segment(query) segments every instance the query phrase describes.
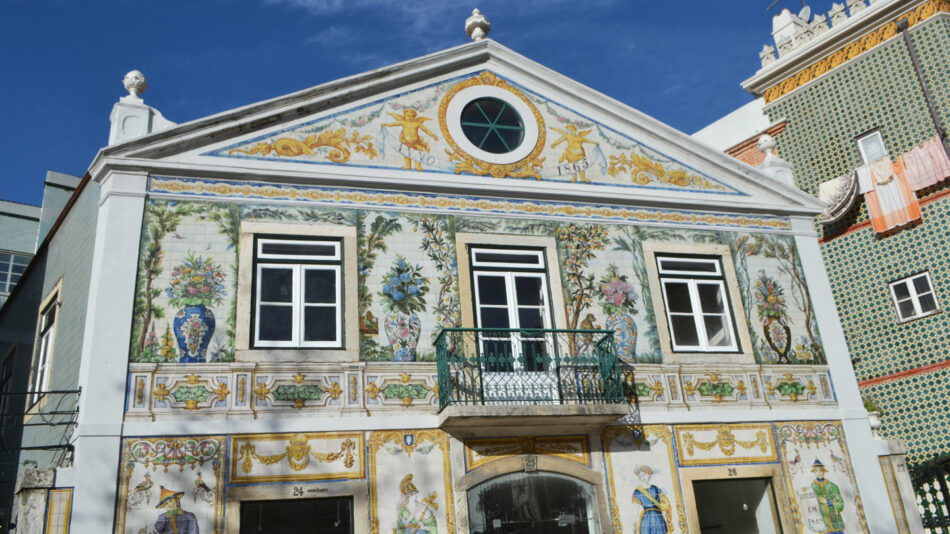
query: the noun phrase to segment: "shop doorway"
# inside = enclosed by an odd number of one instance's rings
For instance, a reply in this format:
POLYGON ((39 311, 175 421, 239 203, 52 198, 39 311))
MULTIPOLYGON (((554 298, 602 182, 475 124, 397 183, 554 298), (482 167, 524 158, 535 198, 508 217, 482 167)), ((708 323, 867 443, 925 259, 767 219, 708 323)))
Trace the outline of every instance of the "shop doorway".
POLYGON ((470 534, 593 534, 602 532, 599 526, 597 502, 594 487, 590 484, 572 477, 548 472, 514 473, 487 480, 468 491, 469 527, 470 534))
POLYGON ((353 534, 353 497, 340 497, 334 498, 286 500, 251 501, 241 501, 240 534, 353 534))
POLYGON ((724 480, 693 480, 693 488, 701 534, 782 534, 771 478, 745 478, 724 480))

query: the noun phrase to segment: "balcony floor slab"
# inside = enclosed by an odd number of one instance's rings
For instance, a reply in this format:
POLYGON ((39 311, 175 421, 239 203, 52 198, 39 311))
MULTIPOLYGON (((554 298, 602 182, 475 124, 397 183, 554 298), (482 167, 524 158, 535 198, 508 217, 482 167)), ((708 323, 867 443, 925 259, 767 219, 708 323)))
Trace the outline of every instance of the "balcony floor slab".
POLYGON ((492 404, 486 405, 451 405, 439 412, 439 428, 457 437, 530 435, 541 432, 545 434, 574 433, 586 433, 600 429, 612 422, 630 413, 631 407, 625 403, 614 404, 567 404, 511 405, 492 404))

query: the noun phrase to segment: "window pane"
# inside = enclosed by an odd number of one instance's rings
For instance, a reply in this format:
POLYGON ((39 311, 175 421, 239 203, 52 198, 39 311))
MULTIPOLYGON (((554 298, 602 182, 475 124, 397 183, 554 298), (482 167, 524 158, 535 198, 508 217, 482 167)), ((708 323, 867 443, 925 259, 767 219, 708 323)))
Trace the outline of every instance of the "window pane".
POLYGON ((708 344, 712 346, 732 346, 731 332, 727 329, 723 316, 715 315, 707 315, 703 317, 708 338, 708 344))
POLYGON ((49 306, 44 312, 44 316, 42 322, 42 328, 45 332, 47 330, 54 324, 56 315, 56 308, 55 304, 49 306))
POLYGON ((259 331, 259 335, 258 339, 262 341, 292 341, 292 308, 288 306, 260 305, 258 313, 259 331))
POLYGON ((11 272, 18 274, 22 274, 25 270, 26 266, 24 265, 20 265, 14 264, 12 267, 11 272))
POLYGON ((907 300, 899 303, 898 308, 901 319, 905 319, 913 317, 916 313, 913 304, 911 300, 907 300))
POLYGON ((513 370, 513 356, 512 352, 511 341, 503 340, 487 340, 482 342, 480 358, 484 362, 486 371, 493 372, 507 372, 513 370))
POLYGON ((29 262, 31 257, 29 256, 14 255, 13 258, 13 262, 14 264, 23 265, 27 265, 29 262))
POLYGON ((684 283, 664 281, 664 285, 666 290, 667 304, 670 312, 677 313, 692 313, 692 305, 690 299, 688 284, 684 283))
POLYGON ((0 253, 0 264, 6 264, 10 263, 11 259, 11 255, 8 253, 0 253))
POLYGON ((309 303, 336 303, 336 271, 324 269, 306 269, 304 273, 305 282, 304 287, 304 302, 309 303))
POLYGON ((300 242, 261 242, 261 253, 269 255, 319 256, 334 258, 337 254, 335 245, 324 243, 315 243, 302 241, 300 242))
POLYGON ((521 352, 523 364, 526 371, 544 371, 547 365, 546 345, 544 341, 521 341, 521 352))
POLYGON ((937 307, 936 302, 932 294, 928 294, 920 297, 919 300, 920 307, 923 313, 926 313, 935 310, 937 307))
POLYGON ((913 279, 913 283, 917 293, 919 294, 926 293, 931 291, 930 285, 926 275, 922 275, 913 279))
POLYGON ((877 133, 875 133, 863 138, 859 142, 861 143, 867 163, 873 162, 882 159, 888 155, 881 136, 877 133))
POLYGON ((718 265, 715 261, 711 260, 690 261, 667 258, 660 258, 660 270, 667 271, 682 271, 713 274, 718 273, 718 265))
POLYGON ((893 285, 893 290, 895 295, 897 299, 905 299, 910 297, 909 290, 906 281, 902 281, 893 285))
POLYGON ((292 302, 293 288, 293 270, 289 268, 269 268, 262 268, 259 282, 260 286, 260 298, 261 302, 292 302))
POLYGON ((508 252, 500 251, 478 251, 474 252, 474 258, 477 263, 501 263, 525 265, 529 266, 534 265, 540 266, 541 263, 538 252, 532 252, 528 253, 522 252, 508 252))
POLYGON ((508 310, 507 308, 492 308, 482 307, 480 310, 480 328, 509 328, 510 324, 508 310))
POLYGON ((517 300, 518 305, 534 305, 539 306, 543 304, 542 287, 542 282, 540 278, 536 277, 526 277, 516 276, 515 281, 517 300))
POLYGON ((676 345, 687 346, 695 346, 699 345, 699 339, 695 322, 693 316, 671 316, 671 319, 674 341, 676 345))
POLYGON ((528 308, 529 309, 520 308, 518 311, 519 327, 525 329, 540 329, 544 327, 542 314, 541 310, 528 308))
POLYGON ((697 288, 700 298, 701 308, 704 313, 723 313, 724 309, 721 287, 719 284, 698 284, 697 288))
POLYGON ((507 290, 504 276, 477 276, 478 295, 480 304, 488 304, 507 305, 507 290))
POLYGON ((323 307, 307 306, 304 310, 304 341, 336 341, 336 307, 323 307))

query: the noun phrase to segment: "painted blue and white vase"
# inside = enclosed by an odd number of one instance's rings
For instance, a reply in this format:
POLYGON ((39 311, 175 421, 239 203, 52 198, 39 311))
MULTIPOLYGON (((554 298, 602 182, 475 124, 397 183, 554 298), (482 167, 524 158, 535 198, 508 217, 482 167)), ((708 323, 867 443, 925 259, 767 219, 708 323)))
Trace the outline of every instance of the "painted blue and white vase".
POLYGON ((631 315, 623 313, 614 313, 609 315, 606 321, 606 329, 615 331, 615 336, 614 340, 617 353, 623 361, 633 362, 635 358, 635 353, 637 337, 637 330, 635 322, 631 315))
POLYGON ((421 321, 415 313, 408 314, 398 311, 387 313, 384 323, 384 328, 393 352, 393 360, 399 362, 414 362, 416 358, 416 350, 421 331, 421 321))
POLYGON ((178 363, 198 363, 205 362, 205 354, 210 343, 215 327, 215 318, 211 311, 203 305, 187 306, 178 312, 173 321, 173 330, 181 356, 178 363))

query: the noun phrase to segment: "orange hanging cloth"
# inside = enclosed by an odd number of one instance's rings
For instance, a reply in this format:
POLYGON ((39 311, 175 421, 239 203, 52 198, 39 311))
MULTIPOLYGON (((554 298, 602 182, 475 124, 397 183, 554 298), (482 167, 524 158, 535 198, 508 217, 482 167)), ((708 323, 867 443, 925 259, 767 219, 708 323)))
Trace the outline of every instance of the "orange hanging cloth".
POLYGON ((882 233, 897 227, 911 223, 921 218, 920 207, 915 194, 908 183, 902 160, 892 163, 887 159, 883 159, 869 164, 872 185, 872 189, 866 192, 865 197, 873 229, 877 233, 882 233))

